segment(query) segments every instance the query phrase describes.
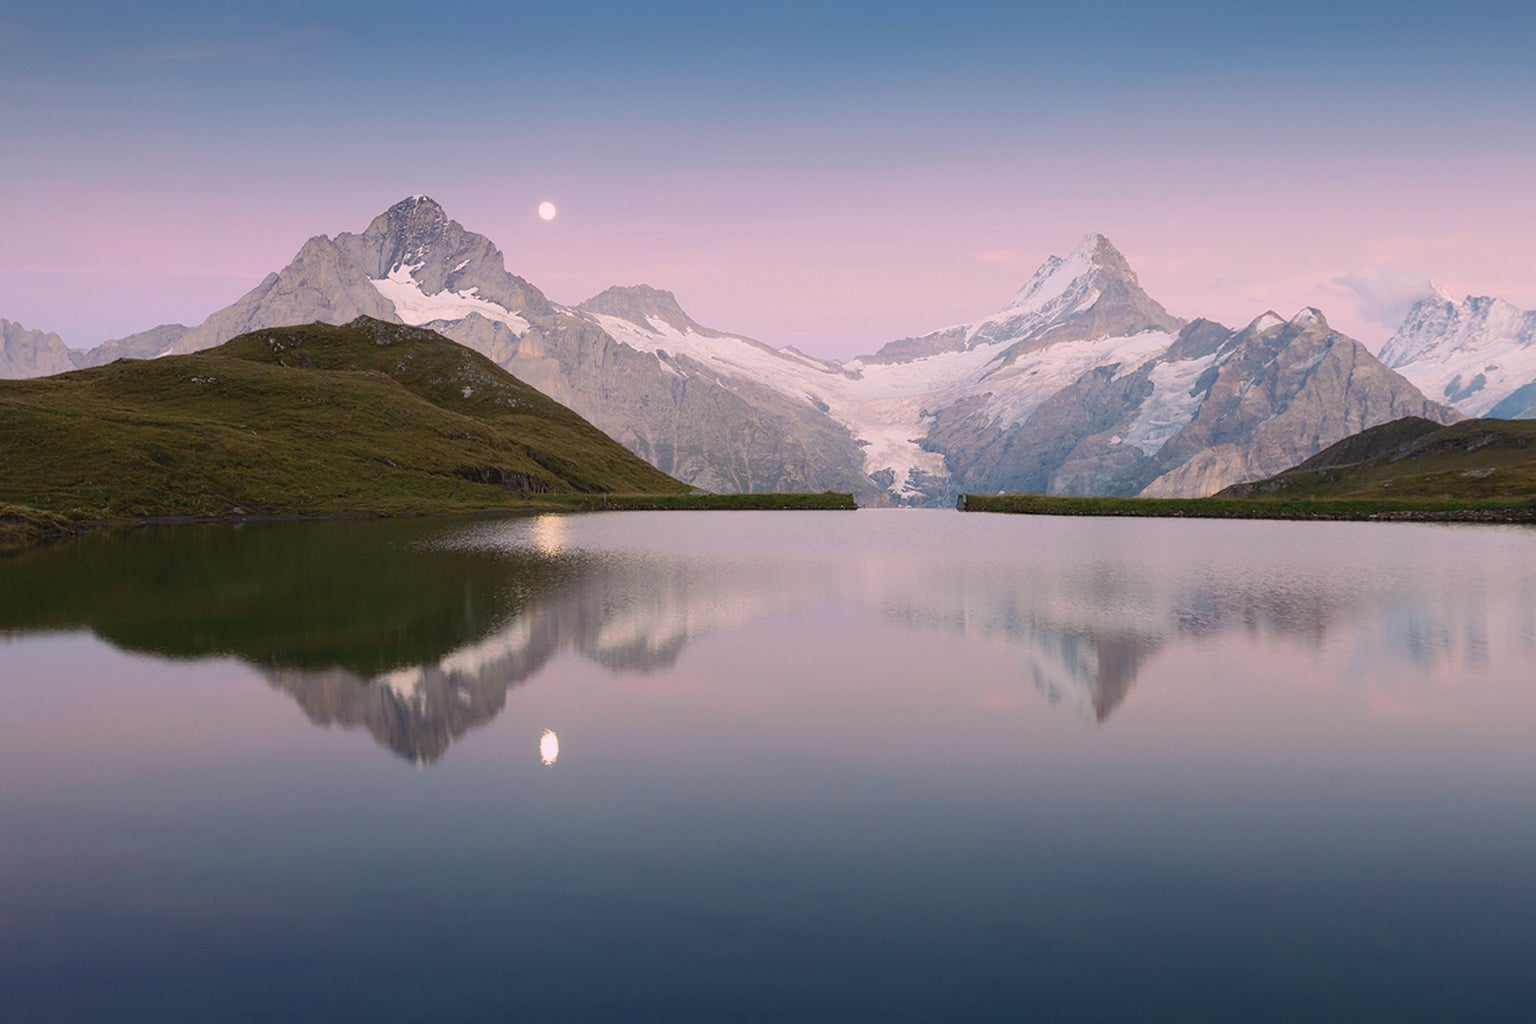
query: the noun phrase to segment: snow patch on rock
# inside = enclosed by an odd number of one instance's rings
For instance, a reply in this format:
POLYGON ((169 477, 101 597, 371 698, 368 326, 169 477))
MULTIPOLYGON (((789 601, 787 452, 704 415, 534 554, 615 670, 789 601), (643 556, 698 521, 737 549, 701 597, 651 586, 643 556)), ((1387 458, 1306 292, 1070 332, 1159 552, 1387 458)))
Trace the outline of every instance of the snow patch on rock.
POLYGON ((1194 419, 1206 395, 1193 390, 1199 379, 1221 357, 1214 353, 1208 357, 1172 362, 1161 362, 1148 374, 1154 390, 1144 402, 1122 441, 1133 446, 1149 457, 1155 454, 1194 419))
POLYGON ((1486 414, 1517 389, 1536 380, 1536 311, 1523 311, 1501 299, 1470 296, 1457 304, 1441 293, 1417 303, 1381 352, 1381 360, 1422 390, 1430 399, 1454 405, 1461 412, 1472 417, 1486 414))
POLYGON ((942 479, 949 475, 942 455, 922 447, 934 414, 968 396, 985 395, 982 412, 1005 428, 1025 421, 1041 403, 1095 366, 1120 363, 1123 371, 1133 370, 1166 350, 1173 339, 1162 331, 1089 342, 1061 342, 1000 365, 998 346, 987 345, 895 363, 852 361, 841 368, 787 349, 773 349, 737 336, 682 331, 658 317, 647 317, 647 327, 607 314, 588 314, 615 339, 641 351, 685 357, 719 374, 769 387, 796 401, 821 406, 863 445, 865 474, 889 470, 894 474, 893 492, 904 499, 920 494, 913 477, 923 474, 942 479))
POLYGON ((472 313, 477 313, 489 320, 505 324, 519 337, 530 328, 529 322, 516 313, 478 295, 478 287, 456 292, 444 291, 428 296, 413 275, 424 263, 396 265, 384 279, 369 279, 375 289, 391 304, 402 323, 419 326, 436 321, 453 321, 462 319, 472 313))

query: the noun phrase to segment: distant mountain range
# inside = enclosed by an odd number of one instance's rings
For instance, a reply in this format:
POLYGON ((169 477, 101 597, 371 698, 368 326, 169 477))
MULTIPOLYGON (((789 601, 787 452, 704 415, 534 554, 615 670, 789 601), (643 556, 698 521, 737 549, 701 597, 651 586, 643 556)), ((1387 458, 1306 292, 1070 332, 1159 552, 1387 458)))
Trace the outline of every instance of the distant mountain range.
POLYGON ((695 486, 722 492, 852 490, 863 504, 947 504, 961 491, 1021 490, 1069 494, 1196 496, 1284 470, 1346 435, 1407 415, 1448 423, 1464 412, 1517 415, 1535 404, 1536 353, 1532 316, 1487 299, 1421 302, 1379 360, 1309 308, 1288 319, 1266 312, 1242 329, 1174 317, 1143 291, 1126 259, 1101 235, 1089 235, 1067 258, 1051 257, 1000 311, 968 324, 897 340, 848 363, 822 359, 698 324, 664 291, 644 286, 612 288, 571 308, 554 303, 530 283, 508 272, 501 252, 486 237, 467 231, 426 196, 413 196, 384 211, 363 233, 311 238, 289 265, 195 328, 167 325, 78 353, 53 336, 0 321, 0 375, 31 376, 114 359, 196 351, 253 329, 312 321, 347 322, 360 315, 431 328, 482 352, 523 380, 578 412, 652 465, 695 486))
POLYGON ((1438 288, 1411 308, 1401 326, 1380 352, 1381 359, 1435 399, 1451 404, 1466 415, 1512 419, 1536 418, 1536 311, 1523 311, 1500 299, 1468 296, 1458 304, 1438 288))

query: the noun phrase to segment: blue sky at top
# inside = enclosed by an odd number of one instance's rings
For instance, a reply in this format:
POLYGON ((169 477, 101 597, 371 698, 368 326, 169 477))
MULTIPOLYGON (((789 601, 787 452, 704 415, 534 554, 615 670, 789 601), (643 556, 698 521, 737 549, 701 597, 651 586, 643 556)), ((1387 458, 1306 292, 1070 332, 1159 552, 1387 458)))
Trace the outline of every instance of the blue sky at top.
MULTIPOLYGON (((424 190, 509 250, 509 264, 568 302, 619 275, 657 277, 723 327, 769 333, 768 341, 833 342, 868 321, 870 341, 897 327, 879 316, 912 287, 881 294, 875 259, 889 260, 892 281, 923 273, 925 249, 944 273, 968 254, 1019 249, 1018 265, 980 264, 934 285, 953 300, 903 312, 915 332, 995 303, 1045 255, 1096 229, 1146 254, 1143 275, 1183 288, 1177 245, 1198 259, 1207 291, 1234 283, 1201 254, 1289 223, 1332 257, 1238 276, 1230 316, 1298 280, 1377 259, 1404 273, 1461 274, 1455 232, 1487 230, 1489 248, 1511 252, 1513 232, 1536 227, 1519 182, 1536 180, 1536 5, 1395 3, 578 4, 268 3, 224 11, 193 3, 40 5, 0 14, 0 128, 6 141, 0 200, 16 234, 0 276, 0 314, 62 331, 73 344, 147 325, 134 317, 198 319, 286 260, 307 234, 359 229, 394 198, 424 190), (58 307, 58 295, 108 286, 103 275, 123 272, 135 238, 158 222, 162 235, 116 314, 58 307), (754 307, 742 277, 817 307, 840 300, 865 307, 798 324, 754 307), (522 235, 533 198, 560 197, 563 235, 522 235), (773 279, 783 264, 821 248, 830 266, 773 279), (1414 240, 1394 242, 1393 218, 1415 227, 1414 240), (852 263, 863 273, 840 282, 828 275, 852 263)), ((1529 271, 1466 267, 1465 276, 1509 292, 1529 271)))

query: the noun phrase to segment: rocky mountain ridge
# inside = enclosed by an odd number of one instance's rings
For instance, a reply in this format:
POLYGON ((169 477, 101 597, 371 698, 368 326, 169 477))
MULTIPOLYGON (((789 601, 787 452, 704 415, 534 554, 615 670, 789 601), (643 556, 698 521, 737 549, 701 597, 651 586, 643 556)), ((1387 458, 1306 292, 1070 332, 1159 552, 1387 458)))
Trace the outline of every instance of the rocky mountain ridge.
POLYGON ((1380 500, 1385 497, 1401 502, 1455 502, 1461 509, 1513 504, 1523 513, 1536 483, 1536 421, 1485 418, 1463 420, 1448 426, 1417 418, 1405 418, 1352 435, 1292 468, 1275 475, 1234 485, 1221 492, 1221 497, 1288 497, 1380 500))
POLYGON ((580 414, 656 467, 696 486, 719 491, 852 490, 862 503, 948 504, 958 491, 1022 490, 1098 494, 1205 494, 1242 478, 1276 472, 1356 430, 1408 414, 1446 421, 1457 414, 1429 400, 1310 310, 1289 320, 1267 313, 1242 330, 1174 317, 1143 291, 1129 263, 1103 235, 1090 234, 1066 257, 1052 256, 998 312, 970 323, 892 342, 874 353, 842 364, 702 326, 667 292, 645 286, 611 288, 574 307, 561 306, 506 269, 504 256, 486 237, 467 231, 424 195, 392 205, 361 233, 309 239, 292 262, 233 304, 192 329, 161 328, 112 344, 123 354, 195 351, 257 327, 308 321, 345 322, 360 316, 430 327, 478 351, 580 414))
POLYGON ((56 333, 29 329, 18 323, 0 318, 0 379, 9 379, 50 375, 76 368, 72 352, 56 333))
POLYGON ((1031 278, 996 314, 972 323, 888 343, 873 355, 859 358, 863 364, 903 362, 947 352, 968 351, 983 345, 1028 343, 1030 348, 1041 348, 1062 341, 1085 341, 1106 337, 1126 337, 1150 331, 1176 332, 1186 322, 1173 316, 1141 289, 1136 275, 1121 253, 1102 234, 1090 233, 1067 258, 1051 255, 1031 278))
POLYGON ((1403 374, 1429 396, 1452 405, 1467 415, 1501 418, 1536 418, 1536 311, 1523 311, 1505 300, 1484 296, 1468 296, 1458 303, 1438 288, 1415 304, 1379 354, 1383 362, 1403 374))

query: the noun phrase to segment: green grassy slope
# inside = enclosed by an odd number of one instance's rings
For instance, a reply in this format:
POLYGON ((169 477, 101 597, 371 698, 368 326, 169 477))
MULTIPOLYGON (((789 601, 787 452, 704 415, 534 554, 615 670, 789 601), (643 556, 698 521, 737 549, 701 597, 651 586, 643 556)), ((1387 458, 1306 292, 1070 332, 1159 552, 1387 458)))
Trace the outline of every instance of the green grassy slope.
POLYGON ((1217 498, 1408 500, 1476 504, 1536 501, 1536 421, 1479 419, 1443 426, 1412 420, 1396 421, 1347 438, 1296 467, 1264 480, 1235 485, 1219 493, 1217 498))
POLYGON ((961 507, 967 510, 1032 514, 1291 519, 1395 519, 1528 522, 1536 518, 1536 420, 1465 420, 1447 427, 1419 418, 1405 418, 1350 436, 1291 469, 1268 479, 1234 485, 1209 498, 1171 499, 1066 497, 1022 494, 962 496, 961 507))
POLYGON ((1323 469, 1360 463, 1414 441, 1425 435, 1442 429, 1445 425, 1422 417, 1405 417, 1364 430, 1342 439, 1307 459, 1292 469, 1323 469))
POLYGON ((396 513, 514 508, 584 494, 685 494, 690 489, 640 460, 585 421, 479 355, 428 330, 361 319, 341 328, 321 324, 257 331, 196 355, 117 363, 42 379, 0 382, 0 501, 82 520, 254 514, 396 513))

